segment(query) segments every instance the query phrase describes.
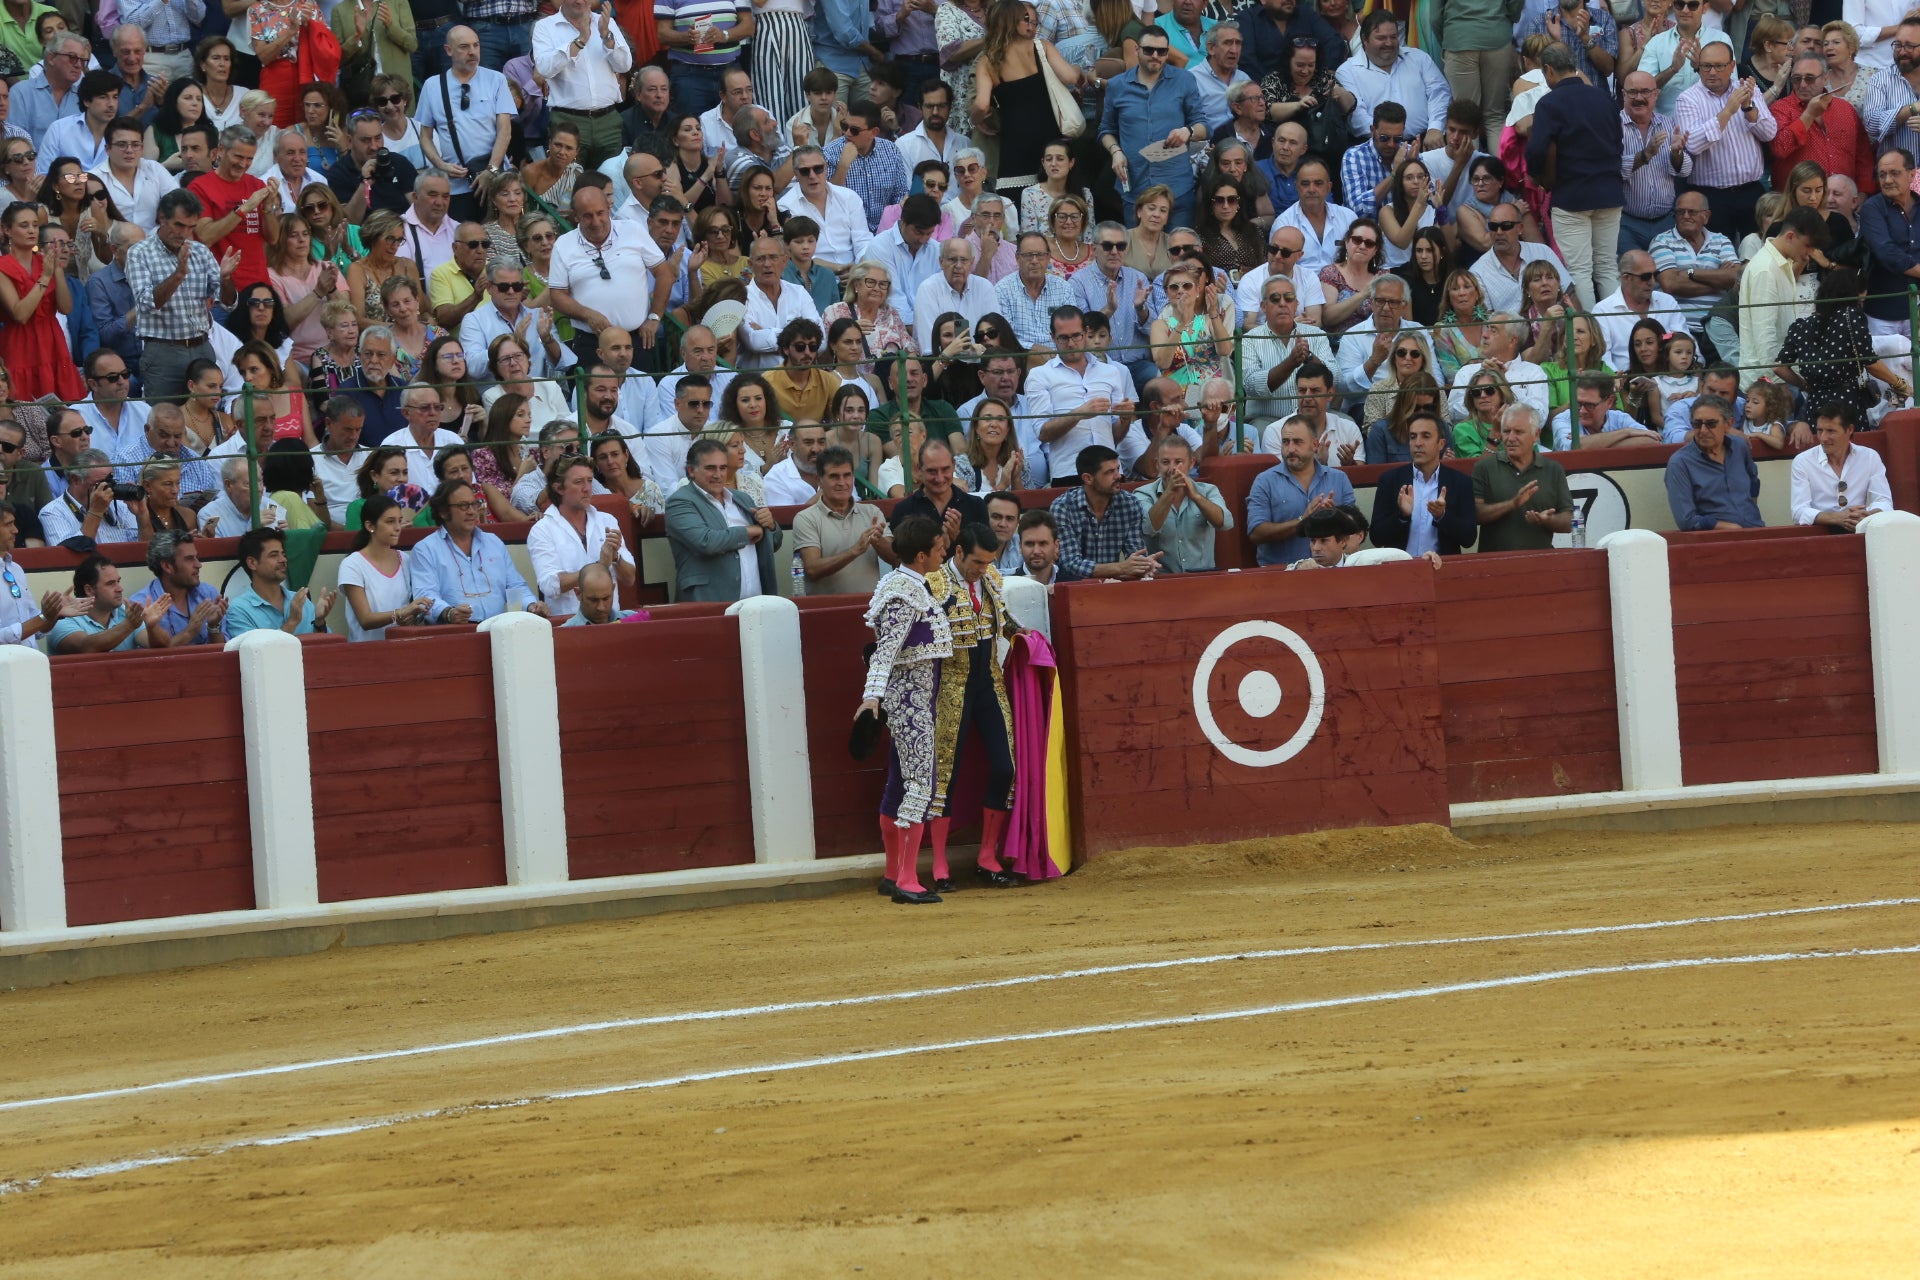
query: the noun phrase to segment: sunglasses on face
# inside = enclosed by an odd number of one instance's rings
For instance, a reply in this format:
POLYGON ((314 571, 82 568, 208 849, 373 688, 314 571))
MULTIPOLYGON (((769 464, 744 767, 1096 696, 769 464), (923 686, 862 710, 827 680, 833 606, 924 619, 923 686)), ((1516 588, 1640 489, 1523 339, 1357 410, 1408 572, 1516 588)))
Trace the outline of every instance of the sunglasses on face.
POLYGON ((1124 252, 1128 247, 1128 243, 1124 240, 1115 242, 1101 241, 1098 246, 1104 251, 1124 252))
POLYGON ((1241 199, 1236 195, 1217 195, 1212 198, 1212 203, 1218 205, 1238 205, 1241 199))
POLYGON ((520 293, 525 292, 527 285, 523 282, 494 282, 493 287, 500 292, 513 293, 520 293))
POLYGON ((1520 224, 1518 220, 1491 221, 1487 222, 1490 230, 1503 232, 1515 230, 1520 224))
POLYGON ((708 399, 689 399, 685 402, 689 407, 701 409, 710 408, 713 402, 709 397, 708 399))
POLYGON ((68 432, 56 433, 61 437, 71 439, 77 439, 88 438, 94 433, 90 427, 82 427, 68 432))
POLYGON ((1622 277, 1650 283, 1655 277, 1656 272, 1650 271, 1643 272, 1621 272, 1622 277))
POLYGON ((996 341, 1000 335, 998 330, 993 328, 980 328, 976 330, 976 336, 982 341, 996 341))
POLYGON ((793 342, 789 349, 797 354, 811 354, 817 352, 820 347, 820 343, 808 340, 793 342))
POLYGON ((271 307, 274 302, 274 298, 270 296, 255 296, 246 300, 249 307, 271 307))
POLYGON ((307 214, 330 212, 331 206, 323 202, 304 203, 300 208, 301 212, 307 214))
POLYGON ((1499 388, 1492 386, 1487 386, 1483 385, 1472 388, 1469 393, 1471 396, 1497 395, 1499 388))
POLYGON ((1174 257, 1199 256, 1201 252, 1200 246, 1194 245, 1182 244, 1169 247, 1169 254, 1174 257))
POLYGON ((797 167, 794 172, 801 176, 816 176, 826 173, 826 166, 823 164, 803 167, 797 167))
MULTIPOLYGON (((377 107, 404 104, 405 98, 400 95, 394 94, 379 97, 372 99, 372 104, 377 107)), ((463 86, 463 99, 467 97, 468 86, 463 86)), ((463 100, 463 109, 468 104, 463 100)))
POLYGON ((1355 236, 1349 238, 1349 242, 1357 247, 1370 248, 1377 247, 1379 242, 1376 238, 1355 236))
POLYGON ((21 451, 23 445, 4 441, 0 441, 0 453, 9 454, 15 454, 21 451))
POLYGON ((1143 46, 1138 47, 1138 54, 1143 57, 1167 57, 1170 52, 1170 46, 1143 46))
POLYGON ((125 369, 117 371, 110 371, 88 376, 88 381, 106 381, 110 382, 127 381, 129 376, 125 369))

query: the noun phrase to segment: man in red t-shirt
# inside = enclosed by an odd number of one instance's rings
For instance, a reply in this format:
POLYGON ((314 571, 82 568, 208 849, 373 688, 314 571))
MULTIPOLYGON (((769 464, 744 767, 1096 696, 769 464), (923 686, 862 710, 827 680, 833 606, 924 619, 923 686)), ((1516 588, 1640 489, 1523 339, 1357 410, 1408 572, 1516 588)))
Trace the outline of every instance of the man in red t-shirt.
POLYGON ((222 132, 213 171, 194 180, 188 189, 202 202, 204 213, 196 229, 197 238, 223 256, 231 249, 242 255, 234 276, 236 286, 243 289, 257 283, 269 283, 266 247, 279 241, 278 176, 263 182, 249 172, 257 147, 255 135, 243 126, 232 126, 222 132))

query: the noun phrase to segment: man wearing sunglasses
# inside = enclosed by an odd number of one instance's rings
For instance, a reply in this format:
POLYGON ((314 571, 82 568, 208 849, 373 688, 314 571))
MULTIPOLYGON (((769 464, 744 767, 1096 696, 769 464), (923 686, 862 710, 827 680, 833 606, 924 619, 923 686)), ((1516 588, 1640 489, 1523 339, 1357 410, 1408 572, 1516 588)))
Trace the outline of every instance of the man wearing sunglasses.
MULTIPOLYGON (((490 250, 486 229, 476 222, 464 222, 454 226, 449 218, 446 223, 453 226, 450 240, 451 255, 428 271, 426 276, 428 299, 435 323, 448 332, 459 331, 464 322, 488 297, 482 282, 490 250)), ((434 174, 422 176, 444 189, 447 181, 442 175, 434 174)))
POLYGON ((111 458, 135 447, 143 439, 149 413, 147 404, 131 398, 130 374, 125 361, 111 348, 101 347, 90 353, 83 367, 90 396, 73 406, 83 421, 92 431, 91 445, 106 452, 111 458))
POLYGON ((10 21, 0 25, 0 39, 19 55, 23 66, 39 66, 43 74, 20 82, 11 94, 9 122, 38 143, 57 120, 78 115, 82 111, 75 87, 87 70, 92 51, 86 39, 70 31, 55 35, 43 52, 29 25, 24 29, 10 21))
POLYGON ((1100 312, 1109 318, 1111 359, 1127 368, 1137 393, 1149 382, 1160 371, 1145 347, 1151 324, 1149 305, 1153 286, 1140 271, 1124 264, 1129 242, 1125 228, 1120 223, 1103 221, 1094 228, 1094 256, 1092 264, 1075 273, 1069 282, 1076 304, 1085 312, 1100 312))
POLYGON ((522 266, 503 259, 496 259, 486 265, 476 297, 480 300, 459 323, 458 330, 463 352, 478 353, 478 358, 469 355, 469 378, 486 381, 486 353, 495 339, 511 333, 527 348, 530 357, 529 378, 545 378, 571 367, 577 360, 574 352, 554 336, 550 310, 527 305, 527 287, 522 266))
POLYGON ((777 204, 784 219, 802 215, 817 223, 816 262, 842 276, 847 268, 863 258, 873 237, 861 197, 847 188, 828 181, 829 162, 822 148, 814 144, 795 148, 792 158, 796 183, 781 196, 777 204))
POLYGON ((1659 90, 1657 109, 1662 115, 1673 115, 1681 93, 1699 81, 1697 62, 1707 46, 1717 43, 1732 51, 1732 43, 1723 31, 1702 29, 1707 0, 1673 0, 1671 10, 1676 24, 1651 37, 1642 52, 1637 69, 1652 74, 1659 90))
POLYGON ((1527 265, 1535 261, 1546 261, 1553 265, 1558 275, 1564 302, 1572 306, 1572 279, 1557 255, 1546 245, 1521 240, 1522 213, 1515 204, 1503 203, 1495 206, 1487 221, 1491 248, 1472 265, 1471 272, 1482 286, 1489 311, 1520 312, 1524 305, 1520 278, 1527 265))
POLYGON ((1720 395, 1704 394, 1691 401, 1691 436, 1669 460, 1665 472, 1665 484, 1675 527, 1683 531, 1766 527, 1757 504, 1762 482, 1745 438, 1734 432, 1733 406, 1720 395))
POLYGON ((11 418, 0 417, 0 480, 4 480, 4 494, 0 494, 0 505, 11 506, 27 513, 30 518, 30 535, 36 539, 39 535, 37 512, 52 499, 53 493, 49 486, 46 469, 40 464, 29 462, 24 458, 27 441, 25 429, 11 418))
POLYGON ((1172 193, 1174 204, 1171 225, 1193 225, 1195 178, 1186 150, 1196 139, 1204 142, 1209 136, 1204 99, 1192 73, 1182 67, 1168 65, 1172 46, 1165 26, 1149 26, 1139 35, 1139 64, 1108 81, 1098 137, 1108 154, 1121 193, 1125 223, 1134 222, 1132 192, 1163 183, 1172 193), (1151 162, 1142 153, 1145 147, 1179 148, 1179 153, 1151 162))
POLYGON ((481 65, 479 36, 472 27, 457 25, 448 28, 444 44, 449 69, 422 84, 415 118, 426 163, 448 179, 452 195, 451 216, 464 220, 479 216, 475 184, 492 178, 504 165, 516 111, 506 78, 499 70, 481 65))

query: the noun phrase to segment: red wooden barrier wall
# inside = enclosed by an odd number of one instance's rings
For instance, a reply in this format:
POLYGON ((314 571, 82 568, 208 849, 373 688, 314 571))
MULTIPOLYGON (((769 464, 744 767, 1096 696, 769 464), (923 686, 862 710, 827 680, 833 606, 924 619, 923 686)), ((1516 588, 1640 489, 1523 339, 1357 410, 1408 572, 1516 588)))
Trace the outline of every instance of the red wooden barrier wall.
POLYGON ((53 664, 54 719, 69 924, 80 925, 248 908, 255 905, 237 657, 213 649, 179 653, 117 656, 110 660, 56 659, 53 664))
POLYGON ((1864 540, 1857 537, 1811 537, 1797 541, 1673 546, 1670 559, 1683 772, 1686 784, 1875 772, 1878 762, 1868 622, 1864 540))
POLYGON ((1621 780, 1606 552, 1586 550, 1456 556, 1435 577, 1439 675, 1447 749, 1449 799, 1456 803, 1619 789, 1621 780))
POLYGON ((754 858, 747 770, 738 626, 733 618, 723 616, 600 627, 556 628, 555 643, 570 874, 574 879, 747 863, 754 858))
MULTIPOLYGON (((1055 595, 1069 726, 1068 749, 1079 822, 1076 857, 1154 843, 1182 845, 1341 827, 1448 821, 1435 636, 1433 572, 1424 562, 1345 571, 1289 573, 1279 570, 1173 578, 1132 585, 1074 584, 1055 595), (1234 763, 1209 742, 1194 712, 1196 671, 1204 649, 1231 625, 1257 619, 1273 620, 1296 633, 1316 655, 1325 673, 1326 703, 1321 724, 1295 756, 1267 767, 1234 763)), ((1223 735, 1251 751, 1272 751, 1286 744, 1305 720, 1307 680, 1302 661, 1271 637, 1252 637, 1232 645, 1218 661, 1207 686, 1207 702, 1223 735), (1268 672, 1280 685, 1279 707, 1259 719, 1241 708, 1242 681, 1252 672, 1268 672)))
POLYGON ((399 644, 356 644, 307 648, 305 658, 319 894, 322 902, 505 884, 505 872, 489 640, 468 633, 399 644))

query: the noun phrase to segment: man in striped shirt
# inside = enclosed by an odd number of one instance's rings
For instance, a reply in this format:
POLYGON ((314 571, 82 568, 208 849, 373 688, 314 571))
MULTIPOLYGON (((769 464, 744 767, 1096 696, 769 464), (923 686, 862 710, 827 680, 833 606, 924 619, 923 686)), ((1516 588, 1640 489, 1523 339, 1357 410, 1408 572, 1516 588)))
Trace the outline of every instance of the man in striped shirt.
POLYGON ((725 70, 737 64, 741 44, 752 37, 756 25, 750 0, 655 0, 653 8, 659 43, 668 50, 674 106, 680 115, 699 115, 719 104, 725 70))
POLYGON ((1699 82, 1680 94, 1675 106, 1674 126, 1686 134, 1686 149, 1694 158, 1692 186, 1706 195, 1712 209, 1710 228, 1737 243, 1754 228, 1754 205, 1764 192, 1762 181, 1766 172, 1766 146, 1778 133, 1778 121, 1762 103, 1756 85, 1750 80, 1733 83, 1734 51, 1729 44, 1713 43, 1701 49, 1697 63, 1699 82))

